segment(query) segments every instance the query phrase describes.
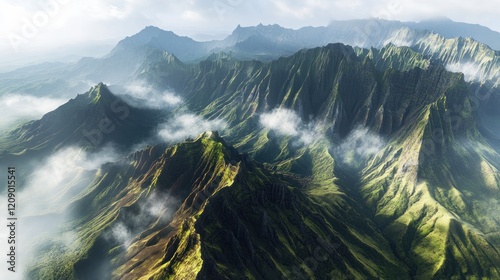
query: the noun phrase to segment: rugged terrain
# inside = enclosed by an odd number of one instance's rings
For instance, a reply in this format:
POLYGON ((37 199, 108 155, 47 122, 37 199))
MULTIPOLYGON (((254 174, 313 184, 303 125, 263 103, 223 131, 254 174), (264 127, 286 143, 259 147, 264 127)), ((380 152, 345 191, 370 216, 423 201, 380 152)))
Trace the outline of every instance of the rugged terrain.
MULTIPOLYGON (((68 148, 77 148, 91 155, 98 155, 109 145, 115 145, 121 154, 118 159, 85 171, 85 179, 76 179, 66 184, 65 206, 56 234, 46 237, 27 273, 27 278, 86 279, 372 279, 456 279, 500 278, 500 188, 497 102, 495 71, 499 54, 487 46, 468 38, 450 39, 424 31, 398 31, 398 39, 413 40, 407 47, 393 42, 364 49, 337 43, 293 52, 288 57, 246 60, 237 52, 220 52, 194 63, 187 63, 162 47, 163 41, 147 34, 157 33, 174 40, 174 35, 151 27, 121 42, 113 52, 99 63, 110 62, 102 71, 116 67, 109 58, 130 52, 138 59, 132 61, 133 80, 144 82, 153 89, 176 92, 184 101, 179 107, 160 110, 132 106, 118 86, 111 90, 101 83, 37 120, 26 123, 1 138, 1 163, 40 159, 68 148), (186 111, 205 120, 219 120, 227 124, 220 132, 208 131, 192 139, 164 142, 159 131, 186 111), (476 72, 450 71, 467 61, 479 66, 476 72), (161 46, 143 48, 141 42, 161 46), (59 236, 72 236, 69 242, 59 236)), ((247 40, 257 40, 259 46, 265 47, 261 39, 248 35, 265 30, 288 33, 275 26, 239 30, 249 38, 236 44, 242 50, 247 40)), ((166 45, 177 51, 194 42, 184 37, 178 44, 166 45)))

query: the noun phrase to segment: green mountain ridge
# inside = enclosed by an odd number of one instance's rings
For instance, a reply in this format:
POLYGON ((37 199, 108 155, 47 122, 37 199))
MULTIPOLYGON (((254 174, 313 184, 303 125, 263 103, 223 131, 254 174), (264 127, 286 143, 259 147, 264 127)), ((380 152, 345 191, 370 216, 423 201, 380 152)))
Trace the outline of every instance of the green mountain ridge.
POLYGON ((315 277, 322 280, 337 276, 373 278, 377 276, 393 277, 408 274, 401 262, 391 253, 389 244, 377 228, 349 198, 341 195, 321 196, 311 195, 300 182, 285 175, 270 172, 247 157, 240 155, 214 133, 206 133, 195 140, 166 148, 159 146, 135 153, 125 160, 127 168, 120 168, 121 164, 107 164, 97 174, 88 192, 72 207, 77 217, 72 224, 85 245, 80 247, 77 252, 66 253, 56 267, 49 265, 54 259, 43 259, 30 273, 31 278, 43 278, 49 276, 84 279, 108 277, 132 279, 142 277, 154 279, 184 278, 211 279, 233 279, 245 276, 255 279, 269 279, 293 277, 315 277), (133 228, 124 212, 138 210, 153 193, 163 193, 178 202, 171 219, 150 216, 151 222, 137 231, 128 248, 106 238, 105 232, 119 222, 133 228), (319 258, 317 268, 308 268, 307 257, 319 258), (347 218, 354 224, 348 228, 344 224, 347 218), (110 182, 108 178, 122 178, 110 182))
POLYGON ((127 104, 120 98, 111 93, 105 85, 100 83, 84 94, 81 94, 55 110, 45 115, 39 120, 29 122, 19 127, 11 132, 12 143, 7 144, 5 150, 16 152, 20 152, 25 149, 53 151, 66 146, 76 145, 90 149, 95 149, 102 146, 111 141, 118 145, 125 146, 132 144, 151 135, 162 113, 153 110, 139 109, 127 104), (137 135, 137 131, 142 132, 137 135))
MULTIPOLYGON (((72 249, 61 249, 55 238, 42 249, 41 259, 30 267, 29 278, 97 279, 101 278, 152 279, 373 279, 379 277, 385 279, 500 278, 500 225, 491 206, 500 200, 500 155, 481 130, 471 96, 471 89, 463 74, 452 73, 412 49, 390 45, 380 50, 361 50, 334 43, 325 47, 306 50, 271 62, 239 61, 221 53, 195 65, 186 65, 164 52, 152 52, 156 63, 145 67, 137 76, 160 88, 172 88, 185 99, 186 107, 208 119, 224 119, 230 126, 220 134, 208 132, 193 140, 169 146, 157 145, 135 153, 117 163, 104 164, 96 173, 92 183, 77 195, 70 207, 73 217, 60 230, 74 233, 81 245, 72 249), (297 134, 281 135, 262 123, 262 116, 276 110, 288 110, 297 116, 297 130, 317 126, 313 141, 296 145, 297 134), (360 137, 384 137, 381 149, 364 156, 354 156, 354 166, 345 162, 345 155, 337 151, 360 126, 368 132, 360 137), (147 207, 159 201, 160 215, 147 207)), ((100 117, 109 115, 115 96, 101 84, 36 121, 27 124, 14 132, 21 137, 20 150, 32 147, 57 150, 66 145, 80 143, 76 133, 98 127, 100 117)), ((117 134, 110 134, 111 140, 127 145, 148 136, 159 122, 151 112, 129 107, 130 119, 121 126, 117 115, 117 134)))
POLYGON ((498 278, 498 244, 496 238, 485 237, 484 232, 497 232, 499 226, 493 214, 488 211, 485 201, 490 197, 498 197, 498 180, 491 177, 498 173, 499 156, 479 134, 470 116, 464 115, 460 125, 452 125, 446 119, 445 112, 463 102, 467 105, 466 90, 460 95, 447 95, 428 107, 421 116, 420 122, 411 128, 410 137, 397 144, 392 143, 375 157, 363 171, 361 183, 361 192, 366 201, 376 212, 376 217, 384 226, 385 230, 393 239, 398 251, 414 262, 417 268, 416 275, 420 278, 445 278, 455 275, 466 278, 475 276, 491 278, 498 278), (441 134, 438 139, 434 134, 437 130, 441 134), (474 148, 465 141, 474 141, 474 148))
MULTIPOLYGON (((279 107, 294 109, 303 120, 314 119, 331 126, 331 130, 345 136, 357 125, 367 126, 389 136, 389 145, 364 167, 358 176, 358 190, 345 191, 349 186, 338 186, 343 192, 358 194, 375 215, 375 220, 396 247, 397 255, 406 261, 414 277, 420 279, 447 277, 451 275, 498 277, 498 247, 496 235, 486 237, 484 233, 498 232, 499 225, 487 209, 488 204, 483 202, 492 197, 498 198, 498 167, 500 157, 478 130, 468 87, 461 74, 452 74, 409 49, 388 47, 378 53, 354 55, 354 50, 337 45, 303 51, 289 58, 283 58, 267 64, 254 61, 242 62, 227 60, 206 61, 199 65, 200 70, 185 91, 192 108, 212 117, 223 117, 239 125, 226 135, 241 151, 249 151, 257 159, 272 163, 284 171, 297 170, 310 151, 294 151, 286 144, 290 139, 279 140, 277 144, 268 131, 245 133, 259 127, 255 115, 279 107), (415 58, 398 60, 398 55, 415 58), (406 71, 395 71, 394 66, 406 71), (416 65, 425 69, 413 69, 416 65)), ((335 174, 329 174, 332 179, 343 177, 339 166, 335 174)), ((326 177, 312 171, 314 177, 326 177)))

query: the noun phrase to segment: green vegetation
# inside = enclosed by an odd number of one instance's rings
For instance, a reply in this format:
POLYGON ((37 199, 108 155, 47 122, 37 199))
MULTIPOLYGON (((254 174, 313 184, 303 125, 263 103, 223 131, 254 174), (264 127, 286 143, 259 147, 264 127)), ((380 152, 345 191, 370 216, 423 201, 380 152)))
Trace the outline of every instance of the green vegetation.
MULTIPOLYGON (((166 53, 151 52, 155 62, 146 66, 139 76, 160 87, 170 86, 184 96, 187 108, 208 118, 223 118, 230 126, 221 134, 207 131, 196 139, 170 146, 157 145, 135 153, 120 162, 103 165, 87 188, 70 207, 74 218, 61 229, 63 233, 76 232, 78 246, 60 247, 56 238, 47 241, 39 260, 30 271, 30 278, 90 278, 103 277, 142 279, 273 279, 291 278, 308 279, 387 279, 500 278, 500 223, 498 219, 500 195, 500 156, 477 126, 469 89, 462 74, 450 73, 413 49, 389 45, 381 50, 356 50, 340 44, 301 51, 292 56, 266 63, 255 61, 237 61, 222 53, 197 64, 187 66, 166 53), (276 108, 290 109, 297 114, 297 129, 315 131, 312 141, 304 143, 293 133, 283 135, 263 126, 260 117, 276 108), (360 126, 368 131, 361 139, 378 135, 381 149, 367 153, 341 149, 360 126), (146 214, 145 207, 158 198, 165 207, 160 215, 146 214), (118 228, 128 234, 125 241, 115 236, 118 228), (348 153, 355 163, 344 160, 348 153)), ((13 133, 21 139, 20 144, 8 146, 10 135, 3 144, 13 152, 33 153, 36 149, 51 151, 70 144, 82 144, 73 136, 83 128, 93 128, 102 116, 110 116, 106 108, 115 97, 101 84, 36 121, 26 124, 13 133)), ((158 121, 154 112, 131 108, 130 117, 107 139, 128 146, 152 132, 158 121)))

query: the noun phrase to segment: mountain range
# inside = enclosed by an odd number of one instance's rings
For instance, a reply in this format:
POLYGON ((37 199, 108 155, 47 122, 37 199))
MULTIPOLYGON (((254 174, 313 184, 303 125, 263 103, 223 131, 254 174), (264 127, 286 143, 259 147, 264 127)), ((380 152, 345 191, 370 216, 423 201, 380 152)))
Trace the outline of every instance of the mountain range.
MULTIPOLYGON (((24 276, 29 279, 406 279, 500 279, 500 155, 499 134, 498 52, 482 42, 469 38, 453 38, 461 29, 494 46, 496 33, 481 27, 438 21, 415 24, 375 20, 333 22, 327 27, 292 30, 276 26, 239 27, 225 40, 200 43, 151 26, 121 41, 109 55, 99 59, 87 58, 65 70, 63 65, 49 64, 45 72, 34 66, 28 70, 57 85, 59 79, 114 81, 111 86, 101 82, 41 118, 19 126, 0 138, 0 164, 24 165, 23 177, 37 177, 40 160, 50 166, 55 155, 77 150, 88 158, 102 157, 111 146, 120 155, 85 169, 85 179, 68 174, 64 195, 50 197, 50 205, 64 205, 62 210, 28 214, 24 219, 59 219, 54 231, 37 246, 24 276), (172 97, 174 92, 182 101, 161 108, 140 103, 149 98, 172 97), (361 41, 353 30, 379 24, 381 32, 372 32, 361 41), (148 92, 137 94, 129 85, 140 83, 148 92), (469 64, 471 71, 457 71, 469 64), (199 127, 205 131, 192 135, 199 127)), ((1 83, 13 85, 17 79, 19 89, 32 83, 20 69, 5 76, 1 83)), ((36 187, 26 180, 26 194, 36 187)))
POLYGON ((63 95, 69 92, 83 92, 91 85, 103 81, 114 84, 120 84, 136 74, 147 61, 151 51, 163 51, 174 55, 183 62, 199 62, 214 53, 226 52, 238 59, 248 60, 255 59, 268 61, 293 54, 301 49, 319 47, 332 43, 340 43, 363 48, 381 48, 390 43, 400 46, 407 46, 452 66, 457 72, 470 65, 468 74, 479 80, 491 77, 498 67, 497 55, 500 48, 498 33, 485 27, 439 19, 416 23, 392 21, 377 19, 365 20, 334 21, 324 27, 306 27, 295 30, 275 25, 244 27, 239 26, 224 40, 201 42, 150 26, 136 34, 121 40, 109 54, 101 58, 84 58, 77 63, 71 64, 55 63, 29 67, 2 74, 0 81, 2 87, 0 94, 10 93, 19 91, 36 95, 63 95), (467 55, 470 51, 481 52, 477 57, 467 55))

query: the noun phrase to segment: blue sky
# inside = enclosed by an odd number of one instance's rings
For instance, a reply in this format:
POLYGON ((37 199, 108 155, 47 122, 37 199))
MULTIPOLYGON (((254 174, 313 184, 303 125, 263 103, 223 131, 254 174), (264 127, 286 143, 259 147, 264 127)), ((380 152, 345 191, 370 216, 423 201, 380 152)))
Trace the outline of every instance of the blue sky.
POLYGON ((211 38, 222 38, 227 35, 239 24, 246 26, 260 23, 267 24, 277 23, 285 27, 296 28, 308 25, 315 26, 326 25, 332 20, 378 17, 397 20, 414 21, 436 17, 447 17, 457 21, 482 24, 500 32, 500 23, 497 19, 500 12, 500 0, 483 0, 480 5, 472 1, 454 0, 337 0, 333 1, 321 0, 187 0, 180 1, 164 0, 89 0, 85 1, 67 0, 1 0, 0 5, 0 64, 8 60, 18 59, 56 49, 61 46, 71 44, 113 44, 121 38, 137 32, 147 25, 153 25, 201 40, 211 38))

